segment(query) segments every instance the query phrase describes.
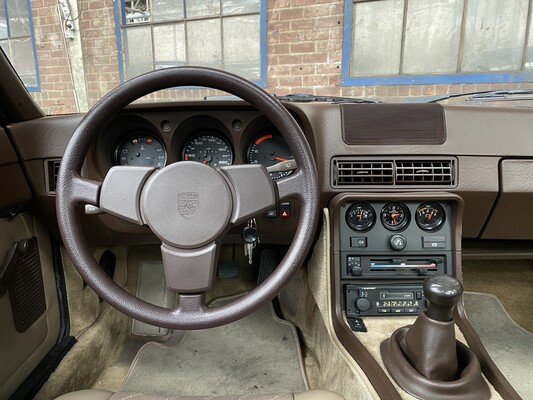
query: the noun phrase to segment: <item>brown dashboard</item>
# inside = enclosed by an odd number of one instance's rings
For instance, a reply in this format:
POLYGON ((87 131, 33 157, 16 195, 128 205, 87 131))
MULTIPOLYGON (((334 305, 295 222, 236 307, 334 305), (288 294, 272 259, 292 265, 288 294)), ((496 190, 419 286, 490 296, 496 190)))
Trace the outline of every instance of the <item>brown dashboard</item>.
MULTIPOLYGON (((336 194, 345 193, 372 195, 378 200, 381 193, 420 193, 454 193, 464 199, 463 238, 533 240, 533 215, 519 211, 527 208, 533 193, 533 142, 531 138, 533 110, 518 108, 505 108, 401 104, 344 105, 319 103, 286 103, 287 107, 301 126, 313 150, 319 176, 322 206, 326 206, 336 194)), ((132 105, 111 121, 93 144, 84 164, 84 175, 101 181, 112 165, 135 163, 138 146, 153 146, 149 162, 166 164, 186 159, 219 165, 261 162, 254 154, 269 158, 271 165, 291 158, 282 141, 276 143, 280 150, 263 152, 258 146, 275 140, 277 133, 267 119, 245 103, 235 102, 203 101, 194 103, 132 105), (221 151, 219 159, 206 146, 208 140, 221 151)), ((10 125, 7 129, 36 200, 35 207, 51 226, 56 226, 53 189, 54 171, 82 115, 47 117, 10 125)), ((107 215, 86 215, 84 221, 89 241, 96 244, 131 243, 155 241, 149 230, 107 215)), ((291 218, 260 218, 264 243, 290 243, 299 206, 291 203, 291 218)), ((239 240, 236 233, 227 240, 239 240)))

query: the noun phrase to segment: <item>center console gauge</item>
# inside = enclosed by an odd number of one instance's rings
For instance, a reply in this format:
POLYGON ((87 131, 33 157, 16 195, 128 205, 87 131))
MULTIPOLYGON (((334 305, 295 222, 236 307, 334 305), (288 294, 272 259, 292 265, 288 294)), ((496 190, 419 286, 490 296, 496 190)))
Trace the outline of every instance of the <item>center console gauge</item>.
POLYGON ((346 213, 346 221, 349 227, 357 231, 365 231, 370 229, 374 225, 375 219, 375 212, 373 208, 369 204, 365 203, 355 203, 349 207, 346 213))
POLYGON ((429 231, 438 229, 441 226, 445 219, 445 213, 441 205, 437 204, 439 203, 432 202, 421 204, 417 209, 415 217, 417 224, 421 229, 429 231))
POLYGON ((402 229, 408 224, 410 217, 410 213, 407 207, 400 203, 389 203, 382 208, 381 215, 381 221, 384 227, 389 230, 393 231, 397 231, 402 229))

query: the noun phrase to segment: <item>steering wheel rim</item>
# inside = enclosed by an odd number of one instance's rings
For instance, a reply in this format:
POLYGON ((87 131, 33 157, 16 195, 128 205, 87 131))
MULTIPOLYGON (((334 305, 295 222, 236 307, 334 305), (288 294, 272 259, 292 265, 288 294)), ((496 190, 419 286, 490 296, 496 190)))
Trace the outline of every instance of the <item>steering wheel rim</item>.
POLYGON ((197 67, 174 67, 150 72, 127 81, 110 92, 94 105, 77 127, 66 149, 60 165, 56 194, 56 206, 60 231, 66 250, 75 266, 87 284, 102 298, 118 310, 135 319, 154 325, 170 329, 204 329, 225 324, 246 316, 274 297, 291 279, 303 263, 312 243, 318 220, 319 191, 316 168, 311 150, 300 127, 291 115, 279 101, 252 83, 233 74, 209 68, 197 67), (301 207, 298 225, 293 241, 284 258, 269 278, 256 288, 245 295, 217 308, 208 308, 205 303, 205 293, 180 293, 178 306, 172 309, 160 307, 141 300, 118 285, 103 272, 94 258, 85 240, 77 213, 81 203, 99 206, 102 184, 81 177, 81 168, 92 141, 98 132, 115 114, 140 97, 162 89, 179 86, 200 86, 221 90, 236 95, 256 108, 276 127, 287 142, 298 164, 298 170, 288 177, 274 182, 277 201, 292 198, 299 200, 301 207))

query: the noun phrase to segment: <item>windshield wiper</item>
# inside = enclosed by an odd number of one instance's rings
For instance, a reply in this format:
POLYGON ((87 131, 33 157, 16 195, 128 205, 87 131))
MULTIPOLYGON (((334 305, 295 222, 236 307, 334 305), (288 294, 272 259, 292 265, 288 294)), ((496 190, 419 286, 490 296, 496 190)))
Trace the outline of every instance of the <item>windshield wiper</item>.
POLYGON ((436 103, 440 101, 452 98, 464 97, 469 96, 465 101, 469 102, 488 101, 510 101, 529 100, 533 100, 533 89, 504 89, 502 90, 496 90, 460 93, 455 93, 440 95, 427 96, 411 97, 402 99, 402 103, 436 103))
POLYGON ((279 101, 298 102, 316 102, 339 103, 354 103, 363 104, 361 103, 372 104, 383 103, 383 101, 377 100, 368 99, 360 98, 344 97, 336 96, 326 96, 297 93, 280 96, 274 95, 279 101))

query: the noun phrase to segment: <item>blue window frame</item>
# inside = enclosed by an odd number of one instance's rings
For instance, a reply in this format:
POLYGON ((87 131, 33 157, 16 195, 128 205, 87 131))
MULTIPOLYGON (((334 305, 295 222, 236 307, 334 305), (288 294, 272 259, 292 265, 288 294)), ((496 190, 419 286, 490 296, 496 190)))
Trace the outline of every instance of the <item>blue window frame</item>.
POLYGON ((530 32, 533 18, 531 0, 474 0, 345 0, 341 84, 345 86, 480 83, 523 82, 533 81, 533 36, 530 32))
POLYGON ((225 70, 246 77, 261 86, 266 86, 266 0, 122 0, 114 2, 115 19, 118 54, 119 73, 121 82, 148 71, 172 66, 189 65, 209 66, 225 70))
POLYGON ((40 91, 40 79, 36 51, 35 39, 30 0, 0 0, 0 46, 10 61, 28 90, 31 91, 40 91))

